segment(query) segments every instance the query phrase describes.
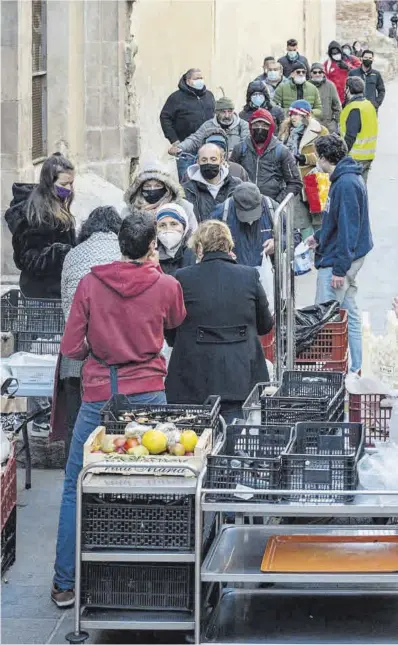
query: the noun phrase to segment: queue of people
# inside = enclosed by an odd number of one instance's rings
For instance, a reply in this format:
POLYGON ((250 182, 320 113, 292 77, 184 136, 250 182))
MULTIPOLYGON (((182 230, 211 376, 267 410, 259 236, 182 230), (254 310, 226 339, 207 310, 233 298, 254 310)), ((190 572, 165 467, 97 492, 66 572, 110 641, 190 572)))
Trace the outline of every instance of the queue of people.
POLYGON ((211 394, 221 395, 221 411, 227 421, 240 416, 242 404, 254 385, 269 378, 259 338, 273 328, 273 320, 258 270, 264 256, 274 256, 274 213, 289 192, 294 195, 294 227, 314 250, 318 274, 316 302, 336 299, 348 310, 351 371, 361 369, 361 343, 356 278, 373 244, 369 221, 366 179, 375 151, 377 135, 377 111, 385 95, 377 73, 367 64, 371 51, 355 52, 332 41, 327 62, 311 64, 298 50, 297 40, 289 39, 285 56, 264 58, 263 73, 248 85, 245 107, 238 114, 234 100, 224 96, 216 101, 197 67, 184 73, 175 92, 167 99, 160 116, 163 131, 170 144, 169 153, 176 156, 179 181, 157 161, 143 166, 124 195, 126 206, 120 215, 111 207, 95 208, 77 234, 71 209, 74 193, 74 168, 70 161, 57 152, 44 162, 38 186, 17 184, 6 219, 11 232, 15 263, 21 270, 20 287, 25 296, 37 298, 61 298, 66 321, 55 385, 52 424, 53 438, 66 440, 68 456, 58 532, 54 582, 50 596, 60 608, 74 603, 74 573, 76 484, 83 460, 83 444, 99 422, 99 411, 112 394, 120 392, 136 403, 202 403, 211 394), (331 188, 324 212, 311 212, 304 179, 314 171, 330 175, 331 188), (172 350, 168 369, 163 351, 165 339, 172 350))

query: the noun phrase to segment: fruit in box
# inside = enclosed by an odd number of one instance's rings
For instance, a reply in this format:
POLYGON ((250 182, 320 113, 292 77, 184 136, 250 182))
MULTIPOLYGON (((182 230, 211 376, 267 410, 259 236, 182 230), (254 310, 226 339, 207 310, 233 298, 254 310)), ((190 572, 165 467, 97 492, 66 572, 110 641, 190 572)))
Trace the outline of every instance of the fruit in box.
POLYGON ((136 457, 142 457, 150 455, 148 450, 145 446, 141 445, 137 445, 137 446, 129 448, 127 451, 128 455, 132 455, 136 457))
POLYGON ((175 443, 170 449, 170 454, 174 456, 184 456, 185 454, 185 450, 184 446, 180 443, 175 443))
POLYGON ((167 445, 167 436, 162 432, 158 430, 150 430, 145 433, 142 438, 142 445, 148 449, 149 453, 155 455, 160 454, 166 451, 167 445))
POLYGON ((186 452, 193 452, 198 441, 198 437, 196 433, 192 430, 186 430, 181 433, 180 438, 180 442, 184 448, 186 452))
POLYGON ((128 450, 137 447, 140 445, 140 442, 138 438, 136 437, 129 437, 125 442, 125 448, 128 450))
POLYGON ((105 436, 100 446, 101 451, 105 453, 111 453, 115 451, 115 447, 113 439, 111 436, 105 436))

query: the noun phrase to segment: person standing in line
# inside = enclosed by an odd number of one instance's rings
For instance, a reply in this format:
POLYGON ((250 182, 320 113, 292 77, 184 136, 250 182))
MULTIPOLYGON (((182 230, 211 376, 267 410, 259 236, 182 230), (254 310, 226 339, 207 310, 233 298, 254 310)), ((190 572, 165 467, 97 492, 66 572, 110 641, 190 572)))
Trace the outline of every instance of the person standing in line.
POLYGON ((276 104, 282 107, 287 115, 290 105, 297 100, 305 100, 310 104, 314 118, 319 118, 322 114, 322 105, 320 96, 317 87, 311 82, 306 80, 306 66, 301 62, 297 62, 293 66, 289 82, 279 85, 274 94, 274 100, 276 104))
POLYGON ((318 160, 318 165, 322 170, 330 175, 331 186, 322 221, 322 227, 314 236, 307 239, 308 246, 315 249, 315 265, 318 270, 317 280, 316 303, 320 304, 335 299, 348 311, 349 343, 351 359, 351 372, 357 372, 361 369, 362 357, 362 322, 356 299, 358 289, 356 281, 367 255, 373 247, 373 243, 369 219, 368 196, 360 165, 349 155, 345 141, 335 134, 318 137, 315 143, 318 160))
POLYGON ((283 69, 282 65, 278 62, 274 60, 269 60, 266 67, 267 71, 267 75, 264 81, 267 89, 270 96, 271 100, 273 100, 275 92, 279 85, 283 83, 287 83, 289 79, 283 75, 283 69))
POLYGON ((239 114, 240 118, 248 122, 255 111, 260 107, 267 110, 272 115, 275 125, 276 133, 284 119, 284 111, 270 99, 270 95, 266 84, 262 81, 256 80, 249 83, 246 95, 246 103, 243 109, 239 114))
POLYGON ((348 43, 342 45, 342 52, 344 56, 349 58, 353 64, 354 63, 357 66, 361 65, 360 64, 360 58, 355 54, 354 53, 352 46, 348 43))
POLYGON ((361 67, 350 71, 349 73, 349 77, 359 76, 365 83, 365 98, 371 101, 377 112, 383 102, 385 97, 385 85, 381 73, 373 68, 373 63, 374 55, 373 51, 366 49, 362 53, 361 67))
MULTIPOLYGON (((174 149, 182 141, 192 134, 206 121, 213 118, 215 113, 215 102, 214 95, 206 88, 202 72, 196 68, 190 68, 181 78, 178 85, 178 89, 169 96, 160 113, 160 122, 164 135, 172 145, 170 149, 174 149)), ((177 168, 180 182, 187 168, 192 162, 188 159, 181 157, 177 159, 177 168)))
POLYGON ((336 41, 331 41, 328 48, 328 59, 324 64, 324 71, 327 79, 335 84, 341 102, 343 105, 345 96, 344 96, 346 81, 350 70, 355 68, 358 65, 343 53, 340 44, 336 41))
POLYGON ((363 177, 366 184, 367 182, 369 173, 376 151, 378 128, 378 122, 376 110, 371 102, 365 98, 364 94, 365 88, 364 80, 356 76, 348 77, 346 91, 346 104, 342 111, 340 118, 340 127, 341 135, 345 140, 351 157, 361 164, 363 171, 363 177))
POLYGON ((272 56, 267 56, 264 58, 263 65, 263 73, 258 76, 253 80, 258 81, 262 81, 266 84, 268 73, 268 64, 271 62, 275 62, 275 58, 272 56))
POLYGON ((287 48, 286 55, 278 59, 278 62, 282 65, 283 69, 283 75, 287 78, 289 78, 293 70, 294 64, 298 62, 304 64, 304 69, 306 70, 307 78, 309 78, 310 71, 310 67, 307 58, 298 52, 298 41, 293 38, 287 41, 287 48))
POLYGON ((157 233, 159 260, 160 266, 165 274, 175 276, 178 270, 195 264, 196 258, 192 250, 188 246, 187 234, 188 226, 188 222, 186 214, 183 208, 176 204, 170 203, 158 209, 157 216, 157 233))
POLYGON ((319 92, 322 104, 322 116, 318 119, 321 124, 328 129, 329 133, 339 132, 339 123, 342 106, 334 83, 328 80, 325 75, 323 67, 321 63, 313 63, 311 67, 311 81, 317 88, 319 92))
POLYGON ((188 180, 182 184, 188 201, 189 200, 193 206, 198 223, 210 218, 212 212, 218 204, 224 202, 232 193, 237 185, 241 183, 239 179, 231 176, 229 168, 224 162, 224 156, 220 147, 214 144, 210 143, 201 147, 198 153, 198 163, 188 168, 187 173, 188 180))
POLYGON ((78 477, 83 465, 83 449, 88 436, 100 423, 100 411, 110 396, 119 393, 126 395, 131 404, 165 405, 164 379, 166 375, 166 362, 161 352, 164 342, 164 329, 174 329, 182 323, 186 315, 181 286, 172 276, 164 274, 158 264, 156 219, 146 212, 136 212, 123 220, 118 236, 122 260, 95 267, 79 282, 72 305, 61 344, 61 353, 70 359, 86 360, 83 372, 83 400, 74 428, 65 477, 59 519, 54 577, 51 598, 58 607, 64 608, 74 604, 76 513, 76 490, 78 477))
POLYGON ((280 204, 288 193, 298 194, 302 187, 302 183, 295 159, 288 149, 274 136, 275 126, 272 116, 268 111, 260 108, 253 113, 249 122, 251 135, 248 139, 234 148, 231 156, 231 160, 241 164, 247 172, 251 181, 257 185, 262 194, 273 199, 280 204))
POLYGON ((245 169, 239 164, 230 160, 230 151, 227 137, 224 131, 219 128, 215 128, 204 141, 203 144, 210 143, 217 145, 221 149, 223 156, 223 163, 228 167, 230 175, 243 181, 244 182, 249 181, 248 175, 245 169))

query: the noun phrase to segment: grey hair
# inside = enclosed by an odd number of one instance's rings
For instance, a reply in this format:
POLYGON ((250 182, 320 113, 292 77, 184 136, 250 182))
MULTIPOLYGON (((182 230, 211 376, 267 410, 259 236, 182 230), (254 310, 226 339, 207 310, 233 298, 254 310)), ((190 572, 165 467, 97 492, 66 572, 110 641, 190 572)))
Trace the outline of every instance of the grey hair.
POLYGON ((186 80, 187 80, 191 79, 194 73, 200 72, 202 71, 198 68, 190 68, 185 74, 185 76, 186 80))

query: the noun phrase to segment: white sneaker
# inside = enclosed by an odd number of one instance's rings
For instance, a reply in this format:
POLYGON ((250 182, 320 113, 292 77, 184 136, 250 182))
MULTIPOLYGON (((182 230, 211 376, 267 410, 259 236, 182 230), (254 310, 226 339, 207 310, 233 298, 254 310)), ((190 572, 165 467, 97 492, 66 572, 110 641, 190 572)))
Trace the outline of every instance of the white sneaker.
POLYGON ((50 431, 50 425, 47 423, 37 423, 33 422, 32 427, 30 431, 30 435, 34 437, 48 438, 50 431))

